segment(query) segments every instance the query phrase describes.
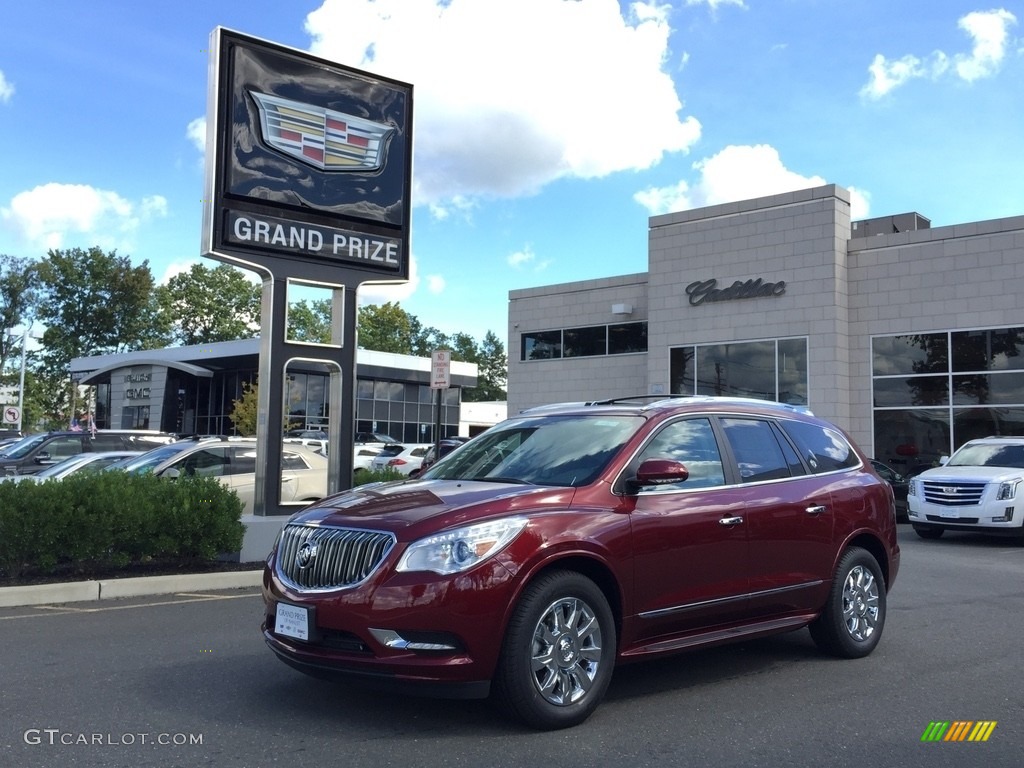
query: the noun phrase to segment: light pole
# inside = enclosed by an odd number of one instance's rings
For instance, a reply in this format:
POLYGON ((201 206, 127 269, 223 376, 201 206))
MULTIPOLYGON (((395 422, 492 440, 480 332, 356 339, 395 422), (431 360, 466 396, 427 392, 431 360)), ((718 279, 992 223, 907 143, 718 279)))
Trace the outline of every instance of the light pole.
MULTIPOLYGON (((22 340, 18 408, 18 418, 16 424, 17 431, 21 434, 24 420, 25 388, 25 383, 27 352, 27 343, 31 335, 32 323, 25 329, 22 340)), ((14 338, 14 334, 9 332, 7 338, 14 338)))

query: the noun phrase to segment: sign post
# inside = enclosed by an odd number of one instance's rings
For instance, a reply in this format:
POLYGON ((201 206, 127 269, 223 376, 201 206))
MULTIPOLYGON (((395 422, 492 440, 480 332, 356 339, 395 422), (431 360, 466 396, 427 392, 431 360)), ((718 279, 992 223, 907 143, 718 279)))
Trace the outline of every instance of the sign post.
POLYGON ((290 365, 315 365, 330 370, 328 431, 333 443, 328 453, 328 492, 350 488, 355 426, 357 289, 364 283, 399 283, 408 281, 412 134, 412 86, 328 61, 300 51, 218 27, 211 34, 202 255, 258 273, 263 281, 258 382, 258 449, 254 501, 255 515, 286 514, 294 510, 282 508, 280 484, 285 415, 288 408, 287 374, 290 365), (332 334, 329 344, 309 344, 288 339, 288 285, 311 286, 331 290, 332 334))
POLYGON ((451 350, 441 349, 432 351, 431 358, 431 380, 430 387, 436 390, 435 419, 434 430, 435 463, 440 457, 440 447, 442 420, 442 405, 443 391, 450 388, 451 350))

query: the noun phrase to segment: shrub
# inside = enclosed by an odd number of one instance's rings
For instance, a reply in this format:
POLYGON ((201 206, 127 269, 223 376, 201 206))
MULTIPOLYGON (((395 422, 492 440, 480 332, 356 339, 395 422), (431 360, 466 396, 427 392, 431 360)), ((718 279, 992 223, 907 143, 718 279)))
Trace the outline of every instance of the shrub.
POLYGON ((383 482, 388 482, 408 479, 396 470, 392 468, 386 468, 379 470, 368 470, 355 473, 353 483, 354 487, 370 483, 383 482))
POLYGON ((240 519, 244 505, 235 493, 212 478, 180 478, 172 482, 150 476, 113 472, 75 474, 61 481, 33 482, 0 482, 0 572, 9 577, 29 572, 51 573, 57 569, 84 570, 113 567, 156 559, 213 559, 219 554, 239 551, 245 531, 240 519))

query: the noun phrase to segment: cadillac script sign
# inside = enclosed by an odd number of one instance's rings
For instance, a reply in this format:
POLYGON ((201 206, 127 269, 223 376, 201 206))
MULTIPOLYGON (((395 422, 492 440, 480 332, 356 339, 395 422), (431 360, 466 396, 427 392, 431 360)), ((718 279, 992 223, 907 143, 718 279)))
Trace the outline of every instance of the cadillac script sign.
POLYGON ((212 33, 211 84, 207 121, 207 189, 204 201, 203 253, 209 257, 281 275, 324 277, 324 267, 335 266, 331 279, 348 285, 363 281, 400 281, 408 279, 412 132, 412 86, 328 61, 293 49, 219 28, 212 33))

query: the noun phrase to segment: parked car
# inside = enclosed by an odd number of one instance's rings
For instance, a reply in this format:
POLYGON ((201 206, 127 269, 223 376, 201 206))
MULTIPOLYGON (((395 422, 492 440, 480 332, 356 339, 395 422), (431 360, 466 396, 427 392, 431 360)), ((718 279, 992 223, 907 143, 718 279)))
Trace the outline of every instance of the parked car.
POLYGON ((371 465, 371 470, 380 471, 386 469, 391 469, 407 476, 412 472, 420 467, 424 457, 431 448, 431 444, 423 443, 414 443, 410 444, 396 444, 384 446, 372 460, 371 465))
POLYGON ((990 437, 968 441, 951 455, 939 458, 942 466, 927 470, 910 479, 908 492, 909 520, 916 533, 923 539, 938 539, 947 530, 1009 535, 1024 540, 1024 513, 1017 511, 1017 492, 1024 494, 1024 437, 990 437))
POLYGON ((24 475, 12 475, 0 477, 0 481, 16 482, 21 481, 32 481, 41 482, 52 479, 61 479, 82 472, 98 471, 112 464, 141 455, 141 451, 105 451, 82 453, 69 457, 34 474, 24 475))
POLYGON ((357 446, 371 446, 382 447, 388 445, 398 444, 399 441, 386 434, 371 432, 356 432, 354 442, 357 446))
POLYGON ((174 441, 174 436, 153 431, 119 430, 100 430, 94 434, 88 431, 55 431, 26 436, 16 443, 6 448, 0 458, 0 474, 33 474, 68 457, 88 452, 119 450, 145 450, 174 441))
POLYGON ((536 728, 553 729, 580 724, 599 706, 616 664, 807 627, 822 650, 847 659, 870 655, 881 638, 886 618, 886 597, 897 575, 900 557, 891 490, 842 430, 795 407, 726 398, 689 397, 649 402, 635 398, 534 409, 493 427, 415 479, 362 486, 326 498, 289 519, 265 565, 263 638, 280 660, 312 676, 362 681, 442 696, 495 697, 516 717, 536 728))
MULTIPOLYGON (((185 441, 163 446, 127 461, 112 465, 108 468, 140 473, 151 472, 158 476, 173 479, 183 476, 215 476, 222 484, 236 492, 243 501, 245 515, 253 512, 257 450, 256 440, 252 438, 209 438, 195 441, 185 441)), ((309 502, 326 496, 328 472, 327 458, 304 446, 285 443, 282 454, 281 503, 309 502)))
POLYGON ((382 448, 362 445, 358 445, 354 447, 353 456, 353 474, 372 470, 373 459, 380 454, 382 448))
POLYGON ((872 458, 871 464, 880 477, 888 482, 893 489, 895 500, 896 517, 898 522, 908 522, 908 479, 885 463, 872 458))
POLYGON ((440 439, 437 445, 432 444, 427 452, 422 459, 421 466, 409 473, 409 477, 417 477, 423 472, 439 460, 467 442, 471 438, 465 437, 452 437, 440 439))

